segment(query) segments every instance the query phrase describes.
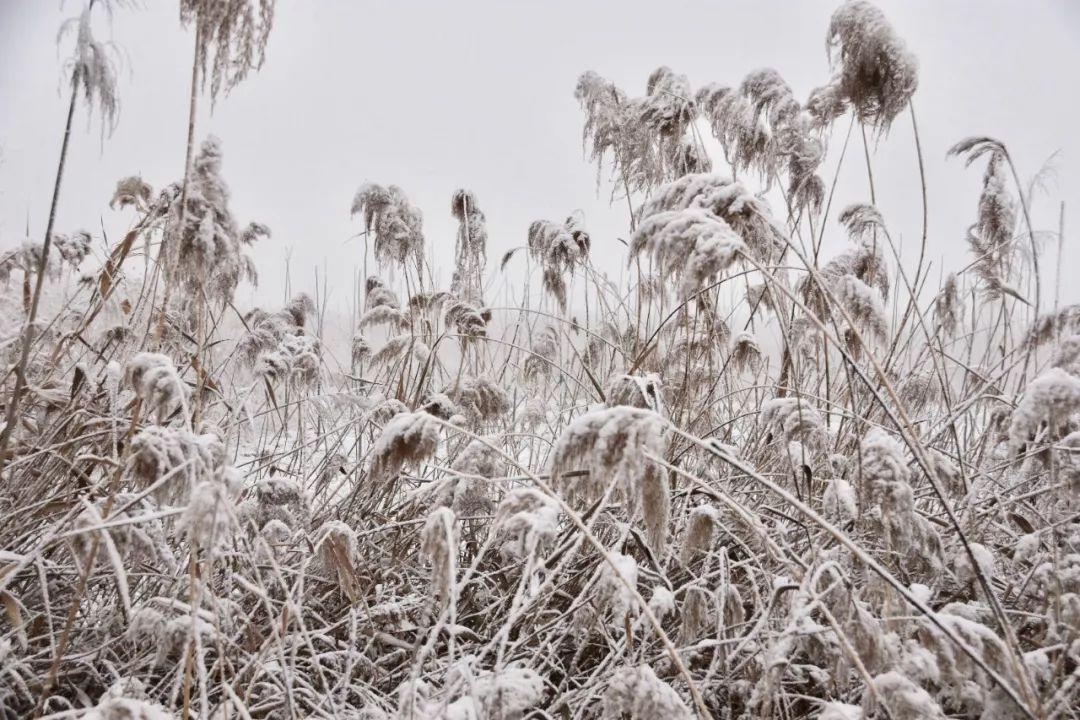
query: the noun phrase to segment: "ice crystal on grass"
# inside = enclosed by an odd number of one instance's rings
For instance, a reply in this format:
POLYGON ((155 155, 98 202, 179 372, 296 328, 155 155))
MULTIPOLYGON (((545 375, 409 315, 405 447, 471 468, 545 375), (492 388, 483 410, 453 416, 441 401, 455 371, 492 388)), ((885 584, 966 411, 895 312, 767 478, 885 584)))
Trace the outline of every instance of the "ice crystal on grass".
POLYGON ((512 537, 519 554, 523 555, 542 541, 551 539, 557 530, 559 515, 559 506, 555 500, 534 489, 528 488, 519 488, 509 492, 499 505, 495 517, 494 528, 512 537))
POLYGON ((702 289, 721 272, 731 266, 744 248, 743 242, 723 220, 704 211, 687 209, 688 210, 662 212, 651 215, 643 221, 631 241, 630 260, 642 253, 648 253, 661 269, 664 276, 677 275, 681 277, 680 290, 684 298, 702 289))
POLYGON ((131 206, 140 212, 146 212, 151 204, 153 196, 153 187, 138 175, 125 177, 118 181, 112 198, 109 204, 111 208, 121 208, 131 206))
POLYGON ((119 108, 116 75, 116 58, 110 55, 111 46, 97 41, 94 37, 91 25, 92 2, 88 4, 78 18, 71 18, 62 24, 57 38, 58 44, 70 32, 75 32, 75 45, 73 54, 67 63, 71 75, 73 91, 81 95, 90 111, 97 107, 102 120, 102 134, 114 132, 117 123, 119 108))
POLYGON ((487 245, 488 235, 485 215, 478 207, 475 195, 468 190, 460 189, 454 193, 451 203, 451 213, 459 221, 455 258, 456 265, 452 285, 452 292, 468 300, 479 300, 483 293, 482 278, 487 259, 487 245))
POLYGON ((80 230, 70 235, 54 235, 53 242, 55 247, 61 258, 65 262, 73 269, 77 269, 84 259, 90 252, 92 239, 90 233, 84 230, 80 230))
POLYGON ((528 229, 527 244, 530 255, 540 264, 544 288, 554 297, 560 307, 565 307, 567 302, 567 277, 578 265, 586 263, 591 243, 588 233, 569 221, 563 225, 547 220, 535 220, 528 229))
POLYGON ((1009 425, 1008 434, 1010 445, 1014 451, 1018 451, 1035 438, 1040 428, 1044 423, 1050 432, 1059 431, 1069 417, 1080 410, 1080 379, 1059 368, 1055 367, 1046 371, 1030 383, 1021 401, 1012 414, 1009 425))
POLYGON ((394 263, 404 266, 413 262, 418 272, 421 266, 424 240, 422 227, 423 223, 423 213, 409 202, 402 189, 394 185, 384 186, 374 183, 367 183, 358 190, 353 200, 352 215, 363 214, 366 230, 374 235, 374 254, 377 261, 382 264, 394 263))
POLYGON ((427 413, 417 412, 399 414, 390 419, 372 447, 369 474, 372 481, 378 483, 393 479, 406 463, 419 463, 433 455, 437 451, 439 440, 439 426, 427 413))
POLYGON ((874 337, 882 340, 888 333, 888 322, 884 305, 878 292, 853 275, 843 275, 838 284, 838 301, 852 321, 862 330, 867 331, 874 337))
POLYGON ((749 193, 743 185, 722 174, 698 173, 685 175, 658 188, 654 194, 642 207, 640 213, 643 220, 655 214, 670 211, 692 209, 707 211, 724 221, 753 253, 760 259, 771 258, 783 244, 782 236, 775 225, 768 204, 763 200, 749 193))
POLYGON ((574 93, 586 114, 582 142, 597 166, 598 182, 605 162, 609 159, 615 174, 627 194, 678 176, 694 168, 704 168, 709 164, 691 130, 692 123, 698 114, 696 98, 686 77, 663 66, 654 71, 647 80, 645 96, 631 98, 609 81, 591 70, 580 76, 574 93))
POLYGON ((685 565, 700 555, 708 552, 720 522, 720 516, 717 510, 711 506, 705 505, 699 505, 691 512, 686 531, 682 544, 680 559, 685 565))
POLYGON ((355 597, 358 590, 356 577, 358 556, 358 543, 355 531, 345 523, 338 521, 329 521, 320 527, 317 534, 318 539, 315 548, 319 556, 322 568, 326 572, 333 575, 344 593, 349 597, 355 597))
POLYGON ((865 0, 849 0, 834 12, 827 33, 827 46, 838 67, 837 87, 862 121, 883 132, 888 130, 895 117, 905 109, 918 84, 918 63, 879 9, 865 0))
POLYGON ((756 372, 761 364, 762 353, 756 339, 752 333, 743 330, 733 338, 731 346, 731 362, 734 369, 739 372, 749 369, 756 372))
POLYGON ((153 413, 159 424, 163 423, 174 410, 185 405, 187 390, 170 358, 162 354, 145 352, 137 354, 129 363, 126 370, 127 380, 133 388, 136 396, 143 402, 148 411, 153 413))
POLYGON ((242 503, 237 511, 241 520, 253 522, 256 528, 262 528, 271 521, 279 521, 289 528, 306 528, 311 514, 310 500, 300 485, 295 479, 283 477, 271 477, 257 483, 253 488, 252 497, 242 503))
POLYGON ((371 363, 374 368, 397 363, 410 359, 421 365, 426 362, 430 354, 430 349, 426 343, 411 334, 402 334, 391 338, 376 352, 371 356, 371 363))
POLYGON ((142 487, 154 487, 158 496, 164 498, 186 498, 189 490, 196 484, 210 478, 223 467, 225 451, 220 439, 212 433, 197 435, 183 429, 151 426, 142 430, 132 439, 127 468, 128 474, 142 487))
POLYGON ((188 532, 190 540, 195 546, 214 552, 229 543, 236 528, 235 502, 236 482, 227 474, 224 478, 205 481, 193 487, 187 506, 181 519, 188 532))
POLYGON ((839 478, 830 479, 821 499, 822 506, 830 517, 846 522, 853 521, 857 514, 857 501, 854 488, 846 480, 839 478))
POLYGON ((274 17, 275 0, 228 0, 224 3, 217 0, 182 0, 180 7, 181 20, 187 25, 194 25, 197 39, 196 60, 200 67, 204 85, 209 78, 212 98, 223 89, 227 92, 244 80, 250 71, 260 69, 265 59, 265 52, 274 17))
POLYGON ((186 209, 179 208, 179 197, 172 205, 172 215, 166 228, 169 235, 170 265, 188 296, 196 302, 202 293, 223 304, 231 301, 241 280, 246 279, 254 285, 257 279, 254 263, 246 250, 256 239, 269 235, 269 229, 257 223, 245 230, 240 228, 229 207, 230 193, 221 173, 223 157, 220 141, 211 135, 202 144, 192 163, 191 177, 186 196, 186 209), (181 216, 184 220, 180 227, 181 216))
POLYGON ((510 410, 510 402, 505 390, 488 377, 468 377, 462 379, 455 387, 447 388, 446 394, 466 416, 476 422, 489 422, 497 420, 510 410))
MULTIPOLYGON (((1065 246, 1042 215, 1045 171, 1023 186, 1010 150, 990 136, 965 138, 951 151, 984 170, 967 236, 971 258, 942 266, 934 210, 943 204, 927 139, 885 135, 911 106, 916 63, 878 10, 858 0, 839 6, 826 35, 834 72, 806 95, 769 66, 697 88, 679 72, 660 66, 634 95, 591 72, 578 79, 585 146, 624 226, 590 236, 582 209, 563 220, 536 220, 516 242, 495 232, 517 209, 455 189, 439 237, 425 238, 419 199, 392 185, 364 184, 351 206, 361 232, 338 239, 356 273, 351 293, 285 259, 281 306, 252 307, 240 289, 270 228, 235 218, 217 140, 193 146, 188 178, 156 191, 138 175, 118 181, 103 228, 50 233, 51 245, 20 236, 0 257, 0 356, 7 364, 0 462, 0 715, 136 720, 196 717, 486 720, 728 717, 842 720, 1067 717, 1080 691, 1080 311, 1055 248, 1065 246), (897 191, 879 165, 884 153, 910 153, 913 186, 897 191), (886 200, 893 228, 870 203, 838 205, 846 186, 832 177, 861 179, 861 193, 886 200), (486 266, 495 244, 506 254, 495 271, 486 266)), ((199 89, 227 90, 262 62, 274 0, 182 0, 181 19, 193 29, 192 139, 205 128, 199 89)), ((74 117, 101 110, 108 130, 116 108, 109 48, 92 40, 87 13, 67 26, 78 34, 70 75, 74 117)), ((62 177, 56 218, 68 217, 67 197, 110 198, 62 177)), ((486 97, 464 76, 452 91, 486 97)), ((93 9, 127 7, 127 0, 95 0, 93 9)), ((58 171, 87 158, 64 153, 58 171)), ((316 236, 326 223, 304 217, 316 236)))
POLYGON ((636 561, 631 557, 616 553, 611 553, 609 562, 603 566, 599 584, 599 602, 602 608, 609 611, 617 625, 622 625, 626 619, 639 611, 635 594, 639 571, 636 561))
POLYGON ((894 720, 927 720, 941 719, 946 718, 940 707, 929 693, 898 672, 890 671, 873 678, 873 686, 880 703, 894 720))
POLYGON ((619 670, 611 677, 603 697, 604 717, 613 719, 629 716, 633 720, 645 720, 649 718, 667 718, 671 720, 689 720, 694 717, 682 699, 671 687, 659 679, 651 667, 643 665, 635 668, 628 667, 619 670))
POLYGON ((554 481, 570 480, 571 487, 581 487, 589 497, 599 494, 613 477, 622 491, 635 503, 640 498, 642 481, 648 462, 645 453, 662 456, 666 447, 662 419, 651 411, 623 406, 594 411, 578 418, 566 428, 552 452, 552 476, 554 481), (569 479, 566 473, 579 468, 587 470, 589 475, 583 480, 569 479))
POLYGON ((810 404, 797 398, 783 397, 767 401, 761 405, 761 421, 786 442, 797 441, 818 446, 824 441, 825 435, 824 421, 820 413, 810 404))
POLYGON ((862 708, 856 705, 852 705, 840 702, 828 702, 823 705, 821 712, 818 716, 818 720, 863 720, 863 715, 862 708))
POLYGON ((445 314, 446 324, 458 332, 464 340, 476 337, 486 336, 487 324, 491 318, 490 311, 479 307, 472 303, 460 300, 454 300, 448 303, 445 314))
POLYGON ((458 538, 455 515, 451 509, 443 507, 436 509, 428 518, 422 531, 422 549, 432 566, 432 583, 434 594, 444 602, 448 602, 454 592, 458 538))
POLYGON ((621 375, 614 377, 609 381, 605 394, 608 407, 627 406, 651 410, 663 416, 664 410, 664 404, 662 390, 662 385, 659 375, 652 373, 643 376, 635 375, 621 375))
POLYGON ((84 720, 174 720, 175 716, 157 703, 146 700, 119 696, 105 696, 94 708, 87 713, 80 716, 84 720))

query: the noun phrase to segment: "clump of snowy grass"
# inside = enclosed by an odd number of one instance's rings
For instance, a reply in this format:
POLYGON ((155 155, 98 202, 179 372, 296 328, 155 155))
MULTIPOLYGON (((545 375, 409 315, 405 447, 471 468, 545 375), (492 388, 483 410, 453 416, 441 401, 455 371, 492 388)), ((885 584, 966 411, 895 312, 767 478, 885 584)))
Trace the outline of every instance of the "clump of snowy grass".
MULTIPOLYGON (((0 435, 0 715, 109 719, 334 717, 481 720, 728 717, 854 718, 1064 718, 1080 696, 1075 670, 1080 621, 1080 310, 1045 291, 1031 201, 1004 143, 981 135, 957 143, 952 154, 986 162, 965 266, 936 268, 934 245, 911 247, 925 219, 873 176, 880 146, 895 143, 917 84, 915 61, 881 13, 863 1, 842 4, 825 33, 835 73, 802 102, 779 72, 768 67, 700 86, 666 66, 651 73, 638 97, 589 72, 575 91, 584 111, 584 147, 626 218, 625 240, 588 232, 584 212, 522 228, 523 248, 494 233, 504 210, 461 188, 448 197, 456 239, 425 236, 422 210, 397 185, 362 185, 351 209, 364 220, 348 318, 335 317, 336 287, 306 293, 291 273, 279 307, 245 307, 239 283, 256 275, 252 245, 270 229, 233 217, 218 141, 193 144, 200 82, 216 97, 262 63, 274 2, 184 0, 181 18, 196 31, 188 171, 182 184, 130 175, 117 182, 110 205, 130 228, 121 239, 49 229, 50 248, 29 239, 2 256, 6 422, 0 435), (845 206, 831 188, 854 154, 867 182, 845 206), (605 276, 597 256, 626 258, 620 277, 605 276), (891 197, 889 226, 872 200, 891 197), (440 274, 438 244, 455 255, 440 274)), ((87 99, 110 126, 116 106, 111 63, 79 19, 73 109, 87 99)))

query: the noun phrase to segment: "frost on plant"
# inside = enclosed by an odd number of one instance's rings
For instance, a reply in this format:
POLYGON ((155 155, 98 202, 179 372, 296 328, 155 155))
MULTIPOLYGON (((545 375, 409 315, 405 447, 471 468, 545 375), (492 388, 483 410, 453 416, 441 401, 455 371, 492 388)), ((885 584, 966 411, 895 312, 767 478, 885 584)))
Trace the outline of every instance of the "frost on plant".
MULTIPOLYGON (((984 134, 961 139, 950 151, 982 174, 954 180, 972 197, 952 235, 941 227, 955 193, 941 186, 940 106, 916 120, 917 62, 898 32, 872 4, 856 0, 825 9, 807 38, 826 47, 797 74, 775 39, 805 28, 779 28, 756 48, 776 66, 718 67, 704 79, 662 65, 631 88, 619 66, 579 75, 573 96, 532 98, 551 117, 580 105, 584 154, 598 175, 577 186, 572 172, 540 198, 504 177, 476 177, 482 158, 469 138, 452 138, 469 162, 449 167, 378 166, 376 157, 319 157, 326 138, 280 138, 240 157, 274 183, 301 182, 332 204, 343 200, 323 175, 281 165, 283 144, 301 142, 305 159, 373 168, 403 184, 362 183, 346 216, 303 216, 312 237, 274 237, 266 224, 239 220, 260 184, 230 191, 224 177, 245 177, 207 130, 245 102, 227 92, 263 65, 277 4, 271 0, 181 0, 180 17, 194 45, 190 86, 133 73, 132 92, 177 93, 193 111, 188 177, 172 183, 157 153, 179 160, 181 139, 160 131, 121 179, 87 187, 60 172, 55 218, 0 217, 0 361, 0 716, 110 720, 343 718, 373 720, 679 720, 697 718, 1044 720, 1075 717, 1080 688, 1080 320, 1059 213, 1046 218, 1044 171, 1028 182, 1013 146, 984 134), (340 248, 328 261, 352 269, 352 287, 335 287, 281 249, 321 238, 340 248), (247 293, 259 270, 277 281, 247 293)), ((93 11, 129 12, 128 1, 94 0, 62 31, 64 110, 115 129, 118 64, 93 11)), ((399 57, 369 61, 371 33, 396 33, 376 14, 358 36, 349 91, 369 99, 363 115, 319 127, 379 128, 389 149, 416 139, 397 136, 408 103, 389 104, 375 85, 405 81, 399 57)), ((505 93, 462 75, 448 87, 478 124, 505 93)), ((288 61, 298 27, 321 27, 326 12, 295 2, 279 58, 288 61)), ((696 8, 642 17, 684 41, 696 8)), ((554 145, 528 134, 514 139, 523 159, 554 145)), ((424 114, 436 140, 453 106, 424 114)), ((401 41, 399 55, 428 68, 416 42, 401 41)), ((89 155, 74 151, 58 165, 83 170, 89 155)), ((417 13, 409 30, 422 39, 431 14, 417 13)), ((78 122, 65 126, 64 147, 81 143, 78 122)), ((431 104, 431 87, 417 87, 409 102, 431 104)), ((1052 68, 1035 68, 1046 81, 1069 86, 1052 68)), ((961 31, 943 20, 934 31, 949 39, 961 31)), ((749 28, 715 28, 719 43, 749 28)), ((301 196, 268 216, 299 212, 301 196)), ((577 49, 544 38, 563 57, 577 49)), ((1023 107, 1034 124, 1047 109, 1023 107)))

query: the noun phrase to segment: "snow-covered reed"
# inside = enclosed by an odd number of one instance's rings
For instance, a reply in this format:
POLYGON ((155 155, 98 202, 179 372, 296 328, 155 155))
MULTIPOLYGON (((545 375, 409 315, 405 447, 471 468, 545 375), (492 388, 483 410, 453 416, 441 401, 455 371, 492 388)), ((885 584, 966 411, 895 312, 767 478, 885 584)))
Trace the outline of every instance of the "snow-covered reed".
MULTIPOLYGON (((204 84, 215 98, 262 64, 275 11, 273 0, 182 0, 181 19, 195 30, 188 154, 182 179, 126 177, 117 182, 110 211, 127 214, 131 232, 106 247, 92 231, 48 232, 0 256, 7 324, 0 461, 0 716, 156 720, 167 718, 435 718, 447 720, 758 718, 1073 718, 1080 681, 1080 307, 1046 301, 1029 199, 1004 142, 979 135, 957 143, 952 154, 985 164, 968 234, 970 264, 930 270, 926 246, 904 253, 894 239, 926 224, 921 206, 884 221, 869 174, 862 203, 832 208, 832 174, 875 165, 872 143, 854 167, 834 154, 834 128, 850 121, 893 151, 919 81, 915 59, 882 13, 865 1, 844 2, 823 31, 834 73, 803 101, 777 70, 765 67, 699 87, 667 66, 654 71, 636 97, 590 71, 578 80, 586 152, 619 207, 627 203, 626 241, 589 234, 583 215, 532 222, 515 241, 487 234, 500 208, 461 188, 448 199, 457 237, 425 236, 422 211, 399 186, 364 183, 350 208, 361 220, 365 250, 346 333, 328 323, 327 289, 287 289, 282 307, 242 308, 238 289, 256 277, 249 247, 270 229, 232 216, 222 144, 195 131, 195 106, 204 84), (434 281, 428 243, 455 249, 449 285, 434 281), (593 262, 599 252, 624 258, 621 286, 593 262), (486 263, 491 251, 506 252, 498 270, 486 263)), ((73 30, 71 111, 100 113, 111 130, 119 110, 109 49, 90 36, 90 2, 73 30)))

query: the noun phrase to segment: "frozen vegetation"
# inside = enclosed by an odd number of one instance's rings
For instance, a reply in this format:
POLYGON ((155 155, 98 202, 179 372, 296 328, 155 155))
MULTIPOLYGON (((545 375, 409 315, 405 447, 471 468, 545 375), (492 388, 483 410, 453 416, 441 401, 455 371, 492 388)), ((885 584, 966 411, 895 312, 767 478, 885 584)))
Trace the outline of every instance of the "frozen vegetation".
MULTIPOLYGON (((1018 177, 1006 144, 987 136, 959 140, 948 157, 924 157, 915 126, 912 160, 967 163, 982 195, 971 213, 968 262, 940 273, 927 263, 926 189, 905 225, 923 230, 901 255, 889 222, 874 205, 873 152, 895 126, 914 123, 918 62, 875 6, 858 0, 840 5, 823 31, 832 74, 803 101, 772 68, 698 88, 667 66, 653 72, 639 97, 588 71, 563 99, 582 108, 584 159, 596 164, 598 189, 627 210, 627 241, 591 236, 582 216, 537 220, 520 231, 520 247, 490 259, 484 200, 462 188, 440 209, 414 206, 405 187, 364 182, 351 208, 365 247, 351 338, 324 335, 325 296, 299 293, 280 307, 238 307, 236 289, 257 279, 258 244, 272 229, 232 214, 223 146, 192 123, 176 178, 120 178, 107 212, 125 214, 131 230, 108 245, 94 233, 53 228, 64 160, 45 236, 4 251, 3 428, 0 434, 0 716, 119 720, 297 718, 443 720, 763 718, 872 718, 1076 718, 1080 684, 1080 306, 1062 304, 1047 266, 1062 238, 1032 225, 1033 181, 1018 177), (831 195, 840 162, 867 167, 865 203, 837 208, 831 195), (432 242, 454 249, 452 282, 437 287, 424 249, 432 242), (518 308, 490 307, 484 293, 499 273, 520 288, 518 308), (599 248, 624 255, 626 284, 613 283, 589 258, 599 248), (456 238, 426 237, 423 212, 449 212, 460 225, 456 238), (825 235, 849 237, 843 252, 823 253, 825 235)), ((274 0, 180 0, 180 18, 195 36, 190 105, 213 101, 260 67, 274 18, 274 0)), ((132 11, 117 0, 94 0, 61 32, 71 104, 62 158, 87 115, 107 133, 123 132, 113 47, 92 37, 91 13, 132 11)))

